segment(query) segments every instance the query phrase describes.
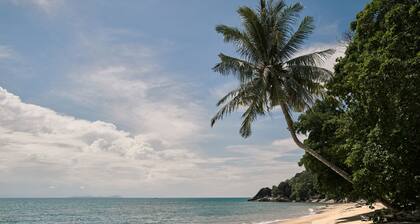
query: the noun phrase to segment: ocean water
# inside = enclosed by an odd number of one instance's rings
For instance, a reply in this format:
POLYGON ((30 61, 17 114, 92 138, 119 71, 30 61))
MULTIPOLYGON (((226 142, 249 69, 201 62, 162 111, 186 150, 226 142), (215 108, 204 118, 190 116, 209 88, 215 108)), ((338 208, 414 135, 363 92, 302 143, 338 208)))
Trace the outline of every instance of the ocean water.
POLYGON ((0 223, 50 224, 54 223, 67 224, 82 223, 80 224, 94 223, 109 224, 114 223, 127 224, 131 223, 148 224, 182 224, 186 223, 209 224, 245 224, 258 223, 262 224, 271 223, 276 220, 280 220, 310 214, 308 213, 318 205, 305 203, 269 203, 247 202, 246 198, 159 198, 155 199, 143 198, 59 198, 37 199, 22 199, 0 199, 0 223))

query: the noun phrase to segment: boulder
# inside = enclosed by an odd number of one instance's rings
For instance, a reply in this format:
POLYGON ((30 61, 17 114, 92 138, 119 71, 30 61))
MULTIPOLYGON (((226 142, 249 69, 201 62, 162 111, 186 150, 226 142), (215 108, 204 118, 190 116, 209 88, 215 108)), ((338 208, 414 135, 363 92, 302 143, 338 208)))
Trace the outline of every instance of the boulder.
POLYGON ((333 204, 337 202, 333 199, 331 199, 326 201, 324 201, 326 202, 324 203, 333 204))
POLYGON ((290 202, 290 199, 286 197, 278 196, 280 197, 275 198, 275 201, 278 202, 290 202))
POLYGON ((272 200, 272 198, 270 197, 265 197, 261 198, 255 200, 257 201, 260 202, 271 202, 272 200))
POLYGON ((253 198, 249 199, 249 201, 258 201, 256 200, 261 201, 258 199, 260 199, 267 198, 263 200, 268 201, 268 198, 271 197, 272 191, 270 188, 266 187, 261 189, 258 192, 253 198))

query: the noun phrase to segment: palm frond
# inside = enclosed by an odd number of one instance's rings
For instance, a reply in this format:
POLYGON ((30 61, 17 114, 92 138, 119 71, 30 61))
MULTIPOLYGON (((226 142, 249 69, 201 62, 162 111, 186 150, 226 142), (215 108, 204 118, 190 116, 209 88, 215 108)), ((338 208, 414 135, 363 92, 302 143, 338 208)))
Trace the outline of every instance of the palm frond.
POLYGON ((258 9, 260 17, 262 18, 266 18, 267 16, 267 9, 266 0, 260 0, 260 5, 258 9))
POLYGON ((256 10, 246 7, 240 7, 237 11, 242 20, 242 29, 218 24, 216 31, 222 34, 225 42, 229 42, 234 44, 239 55, 238 58, 220 54, 220 62, 212 69, 223 75, 233 75, 239 80, 240 86, 229 92, 217 102, 219 110, 211 120, 212 127, 218 119, 219 120, 241 108, 245 109, 242 118, 240 133, 244 138, 252 135, 251 126, 257 117, 268 113, 278 105, 287 106, 287 110, 301 111, 310 106, 323 92, 323 83, 331 77, 331 72, 318 66, 334 51, 330 49, 292 58, 302 46, 303 42, 314 29, 312 17, 304 17, 296 30, 294 28, 299 18, 299 13, 304 8, 298 3, 287 6, 283 0, 260 0, 259 5, 256 10))
MULTIPOLYGON (((296 3, 292 5, 286 7, 282 6, 279 2, 279 6, 277 6, 276 14, 275 14, 277 21, 276 29, 286 38, 287 36, 291 36, 293 33, 293 27, 297 21, 299 17, 299 14, 303 8, 303 7, 300 3, 296 3)), ((286 44, 285 38, 283 44, 286 44)))
POLYGON ((255 89, 259 88, 257 87, 259 81, 260 83, 260 79, 258 78, 255 79, 250 81, 245 84, 242 84, 237 88, 229 92, 218 101, 216 105, 219 106, 223 104, 229 99, 231 99, 237 96, 239 96, 245 99, 244 93, 248 93, 255 92, 255 89))
POLYGON ((243 21, 243 25, 245 28, 246 32, 254 44, 255 48, 258 50, 260 57, 261 55, 260 59, 265 60, 267 60, 267 47, 266 34, 264 26, 260 19, 255 11, 248 7, 243 6, 245 7, 240 7, 238 10, 238 14, 242 17, 243 21))
POLYGON ((279 53, 279 55, 281 55, 283 59, 288 59, 298 51, 304 42, 304 41, 312 32, 314 28, 313 21, 314 21, 312 17, 306 16, 302 21, 299 26, 296 32, 291 36, 287 42, 281 49, 279 53))
POLYGON ((312 95, 305 84, 309 84, 307 83, 309 82, 301 79, 297 79, 291 78, 286 80, 285 87, 285 91, 287 95, 287 97, 286 101, 288 106, 295 111, 301 112, 302 111, 313 103, 313 97, 312 95))
POLYGON ((329 80, 333 75, 333 73, 327 69, 320 67, 308 65, 292 65, 288 67, 289 71, 293 74, 294 77, 298 77, 302 79, 308 79, 308 80, 321 83, 321 82, 325 82, 329 80))
POLYGON ((296 22, 299 17, 299 13, 303 10, 303 6, 299 3, 295 3, 291 5, 284 8, 284 2, 280 0, 276 7, 277 11, 279 14, 276 15, 278 16, 277 18, 279 22, 279 25, 292 25, 296 22))
POLYGON ((223 75, 228 75, 232 74, 237 77, 240 81, 240 82, 244 82, 253 78, 253 74, 255 69, 255 66, 247 61, 236 58, 222 54, 219 54, 220 62, 213 67, 213 70, 223 75))
POLYGON ((269 5, 271 16, 273 16, 273 18, 277 18, 277 15, 283 10, 286 5, 283 0, 277 1, 270 0, 269 5))
POLYGON ((305 66, 296 66, 296 68, 291 68, 288 71, 288 77, 285 82, 284 85, 287 97, 287 104, 296 111, 302 111, 306 108, 310 107, 314 102, 316 98, 323 95, 325 89, 324 88, 322 82, 329 78, 331 73, 327 70, 322 68, 317 67, 305 66))
POLYGON ((330 56, 335 53, 335 49, 327 49, 325 50, 319 51, 307 54, 293 58, 285 62, 286 65, 291 66, 318 66, 324 63, 326 59, 330 56))
POLYGON ((224 104, 219 110, 216 114, 211 120, 211 126, 214 126, 215 122, 222 119, 227 115, 233 112, 242 106, 246 106, 256 98, 258 98, 258 94, 254 94, 260 89, 259 87, 260 79, 255 79, 245 84, 244 84, 232 91, 227 94, 218 101, 217 106, 224 104))
POLYGON ((248 36, 242 31, 237 28, 225 25, 217 25, 216 27, 216 31, 221 34, 223 35, 225 43, 226 42, 232 42, 236 45, 238 53, 249 60, 253 60, 254 61, 260 56, 257 50, 252 42, 248 36))
POLYGON ((243 112, 242 118, 243 120, 239 131, 242 137, 246 138, 250 136, 252 132, 252 124, 256 119, 258 115, 264 115, 265 111, 264 102, 262 98, 260 97, 255 97, 251 104, 248 105, 248 107, 244 113, 243 112))
POLYGON ((237 110, 242 104, 241 100, 239 97, 235 97, 232 99, 218 110, 218 112, 212 117, 211 122, 211 126, 213 127, 217 120, 221 120, 226 116, 231 113, 237 110))
POLYGON ((282 66, 273 66, 271 69, 271 73, 274 74, 269 76, 269 80, 267 81, 270 85, 269 86, 269 90, 268 90, 270 101, 271 107, 273 107, 279 105, 280 103, 285 101, 287 96, 286 92, 284 90, 284 75, 286 71, 283 71, 282 66))
POLYGON ((216 104, 216 106, 220 106, 226 103, 227 100, 233 98, 238 95, 238 93, 243 89, 240 87, 238 88, 237 88, 229 92, 219 100, 216 104))
POLYGON ((217 25, 215 29, 217 32, 223 35, 224 39, 225 42, 238 41, 243 41, 245 35, 242 32, 242 31, 235 27, 233 27, 221 24, 222 25, 217 25))

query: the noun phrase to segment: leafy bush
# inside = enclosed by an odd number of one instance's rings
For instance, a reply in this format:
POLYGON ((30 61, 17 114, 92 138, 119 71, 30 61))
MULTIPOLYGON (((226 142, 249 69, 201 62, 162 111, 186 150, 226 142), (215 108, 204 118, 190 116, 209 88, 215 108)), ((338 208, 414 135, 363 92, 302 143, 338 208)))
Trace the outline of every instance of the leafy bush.
POLYGON ((327 83, 328 93, 325 99, 319 100, 312 109, 301 116, 296 126, 300 132, 308 134, 307 144, 329 160, 335 161, 335 164, 351 173, 354 185, 347 184, 315 159, 306 154, 300 162, 317 177, 321 190, 337 195, 350 195, 367 199, 371 202, 378 199, 399 210, 408 210, 419 209, 420 201, 420 74, 420 2, 416 0, 373 0, 357 16, 357 20, 350 24, 353 34, 344 56, 335 67, 335 76, 327 83))

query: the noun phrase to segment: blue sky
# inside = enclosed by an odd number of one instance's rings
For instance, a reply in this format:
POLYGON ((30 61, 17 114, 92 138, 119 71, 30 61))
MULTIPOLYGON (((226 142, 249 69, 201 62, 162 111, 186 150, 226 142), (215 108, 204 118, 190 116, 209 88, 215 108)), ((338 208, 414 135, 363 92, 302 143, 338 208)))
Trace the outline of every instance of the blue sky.
MULTIPOLYGON (((240 20, 235 11, 241 5, 255 6, 257 1, 196 0, 86 1, 43 0, 7 0, 0 2, 0 25, 3 31, 0 35, 0 81, 2 105, 0 123, 4 143, 0 147, 3 163, 0 167, 0 196, 81 196, 85 195, 162 196, 250 196, 260 187, 277 183, 300 170, 296 163, 302 153, 290 140, 280 113, 273 113, 271 117, 260 118, 255 124, 253 134, 248 140, 238 136, 239 118, 238 113, 210 128, 209 120, 216 110, 215 103, 219 97, 237 84, 235 80, 217 75, 211 69, 217 61, 219 52, 230 53, 234 50, 213 30, 216 24, 239 25, 240 20)), ((343 55, 342 34, 367 1, 301 0, 305 8, 302 14, 314 16, 317 29, 307 42, 302 52, 331 47, 340 49, 335 57, 343 55)), ((332 58, 325 66, 331 68, 334 62, 332 58)))

